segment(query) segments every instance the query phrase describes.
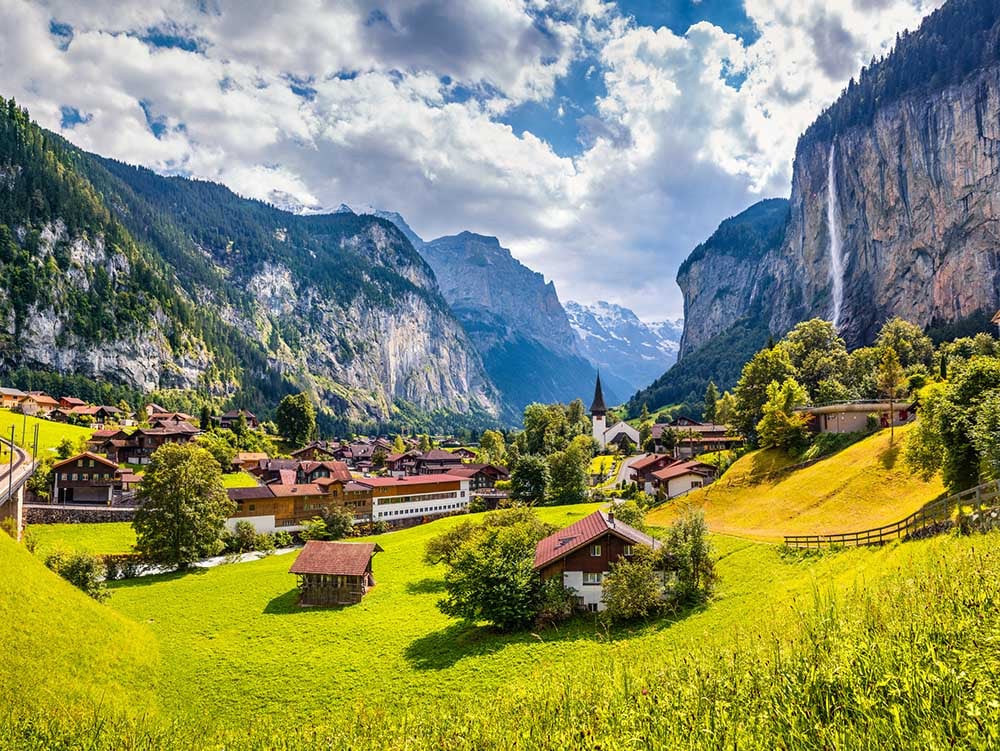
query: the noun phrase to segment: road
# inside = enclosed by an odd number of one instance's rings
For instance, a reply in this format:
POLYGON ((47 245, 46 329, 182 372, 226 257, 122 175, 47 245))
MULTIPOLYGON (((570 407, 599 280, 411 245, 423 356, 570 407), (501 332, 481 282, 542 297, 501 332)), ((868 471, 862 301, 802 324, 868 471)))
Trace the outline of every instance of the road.
POLYGON ((623 460, 619 471, 616 483, 621 486, 627 478, 629 469, 632 463, 646 455, 644 454, 636 454, 638 455, 631 456, 623 460))
MULTIPOLYGON (((26 451, 13 444, 14 459, 13 467, 9 460, 0 465, 0 505, 6 503, 9 493, 18 491, 31 475, 34 469, 34 465, 26 451)), ((8 448, 12 446, 9 441, 0 439, 0 443, 8 448)))

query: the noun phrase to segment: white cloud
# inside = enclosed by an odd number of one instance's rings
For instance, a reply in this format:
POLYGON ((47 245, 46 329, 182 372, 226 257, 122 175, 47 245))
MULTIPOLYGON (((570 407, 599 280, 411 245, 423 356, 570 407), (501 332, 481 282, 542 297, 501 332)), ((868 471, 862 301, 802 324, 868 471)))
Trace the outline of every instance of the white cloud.
POLYGON ((705 22, 684 32, 637 27, 603 0, 403 0, 294 3, 276 14, 260 4, 230 1, 147 3, 0 0, 0 94, 16 96, 44 126, 60 131, 61 106, 74 107, 91 119, 63 132, 82 147, 121 159, 224 182, 245 196, 289 195, 307 205, 370 204, 400 211, 426 237, 469 229, 498 236, 524 260, 556 280, 563 298, 606 299, 629 305, 646 317, 674 316, 681 310, 673 273, 683 257, 723 219, 764 196, 787 194, 796 137, 871 56, 886 51, 897 30, 913 26, 937 1, 746 0, 746 11, 761 35, 751 44, 705 22), (577 158, 562 157, 530 131, 519 135, 498 119, 521 102, 551 100, 557 81, 584 56, 600 62, 587 76, 603 76, 607 94, 579 124, 585 149, 577 158), (184 40, 198 50, 158 48, 142 40, 152 34, 184 40), (69 45, 49 33, 50 20, 74 27, 69 45), (146 116, 156 120, 159 137, 151 130, 146 116))

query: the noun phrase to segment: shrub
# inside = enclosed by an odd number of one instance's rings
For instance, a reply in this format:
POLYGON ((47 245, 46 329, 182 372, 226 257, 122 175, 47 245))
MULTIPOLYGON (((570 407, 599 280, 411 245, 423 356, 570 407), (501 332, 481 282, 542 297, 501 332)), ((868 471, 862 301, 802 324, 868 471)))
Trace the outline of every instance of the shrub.
POLYGON ((237 522, 233 531, 224 535, 225 553, 243 553, 255 550, 258 536, 254 525, 248 521, 242 520, 237 522))
POLYGON ((275 532, 273 537, 275 546, 278 548, 286 548, 294 546, 294 539, 291 533, 284 530, 280 530, 275 532))
POLYGON ((865 429, 867 433, 873 433, 878 431, 881 427, 881 422, 879 416, 875 413, 869 413, 866 418, 866 427, 865 429))
POLYGON ((664 571, 673 574, 673 583, 667 592, 669 601, 675 606, 688 605, 703 601, 711 595, 716 581, 711 544, 708 538, 708 531, 703 512, 689 511, 670 527, 659 557, 659 565, 664 571))
POLYGON ((546 628, 566 620, 572 616, 574 609, 575 593, 563 585, 559 578, 555 577, 546 580, 541 583, 538 596, 539 600, 538 611, 535 617, 534 624, 536 628, 546 628))
POLYGON ((276 545, 274 535, 263 533, 255 535, 254 542, 254 549, 267 555, 270 555, 274 553, 276 545))
POLYGON ((84 553, 65 553, 60 551, 49 555, 45 562, 47 567, 96 600, 104 601, 109 595, 104 584, 103 577, 105 573, 105 567, 103 562, 95 556, 84 553))
POLYGON ((613 622, 625 622, 647 618, 660 612, 663 606, 663 578, 655 569, 653 553, 644 547, 637 546, 632 558, 622 558, 610 564, 610 571, 604 578, 602 599, 606 608, 603 614, 606 619, 613 622))

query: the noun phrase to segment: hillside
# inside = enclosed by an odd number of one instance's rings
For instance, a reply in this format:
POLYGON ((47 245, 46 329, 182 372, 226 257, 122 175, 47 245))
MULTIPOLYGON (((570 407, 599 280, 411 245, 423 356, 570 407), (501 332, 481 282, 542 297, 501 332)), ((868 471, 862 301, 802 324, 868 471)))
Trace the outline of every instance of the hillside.
POLYGON ((41 561, 0 532, 0 566, 5 573, 0 582, 0 649, 5 657, 0 664, 0 683, 3 687, 0 711, 12 711, 15 716, 32 707, 48 707, 63 718, 91 718, 96 708, 111 717, 121 713, 136 716, 157 712, 156 683, 160 665, 160 646, 146 626, 138 624, 90 598, 45 568, 41 561))
POLYGON ((808 467, 781 473, 792 461, 784 453, 774 449, 751 452, 737 461, 718 482, 657 509, 650 516, 650 523, 666 524, 688 505, 703 508, 711 531, 779 542, 784 534, 822 534, 863 530, 900 520, 945 492, 939 477, 926 482, 913 475, 903 462, 902 445, 912 425, 897 430, 895 444, 889 445, 889 430, 882 431, 808 467))
POLYGON ((396 227, 385 220, 346 213, 300 217, 238 196, 214 183, 168 177, 83 152, 37 126, 12 102, 1 102, 0 111, 0 275, 0 374, 26 368, 105 379, 143 390, 196 387, 225 400, 252 405, 261 412, 292 390, 306 388, 325 409, 327 423, 391 422, 398 414, 435 413, 442 421, 493 423, 500 410, 499 398, 476 351, 441 296, 431 270, 396 227))
MULTIPOLYGON (((361 605, 343 609, 301 611, 293 606, 294 578, 286 573, 291 558, 284 555, 180 576, 163 576, 116 585, 110 607, 147 624, 163 647, 156 691, 173 726, 152 717, 133 727, 107 723, 107 710, 81 722, 56 714, 44 726, 45 742, 38 743, 39 726, 0 724, 0 740, 6 747, 199 748, 212 741, 231 750, 270 747, 279 735, 286 749, 325 747, 438 749, 522 748, 526 749, 621 748, 622 737, 639 737, 655 748, 720 748, 909 747, 918 738, 922 747, 990 747, 1000 716, 1000 686, 991 667, 1000 656, 995 640, 981 638, 997 627, 1000 536, 952 537, 816 556, 783 554, 779 547, 723 536, 714 536, 720 579, 717 594, 708 605, 660 622, 608 630, 587 616, 554 631, 505 635, 451 621, 435 610, 442 572, 419 561, 424 541, 455 519, 380 536, 375 568, 378 584, 361 605)), ((593 507, 541 509, 548 520, 567 525, 593 507)), ((6 572, 38 568, 22 554, 6 572)), ((42 615, 64 619, 55 607, 42 615)))

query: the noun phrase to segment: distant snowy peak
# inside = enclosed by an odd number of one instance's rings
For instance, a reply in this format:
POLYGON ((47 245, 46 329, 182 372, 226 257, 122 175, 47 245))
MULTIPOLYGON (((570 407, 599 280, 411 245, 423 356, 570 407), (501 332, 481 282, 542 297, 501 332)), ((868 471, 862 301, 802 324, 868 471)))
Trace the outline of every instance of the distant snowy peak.
POLYGON ((612 375, 634 392, 650 383, 676 360, 683 324, 680 319, 645 323, 630 309, 603 300, 587 306, 571 300, 564 305, 572 326, 580 340, 581 348, 586 356, 605 373, 612 375))

